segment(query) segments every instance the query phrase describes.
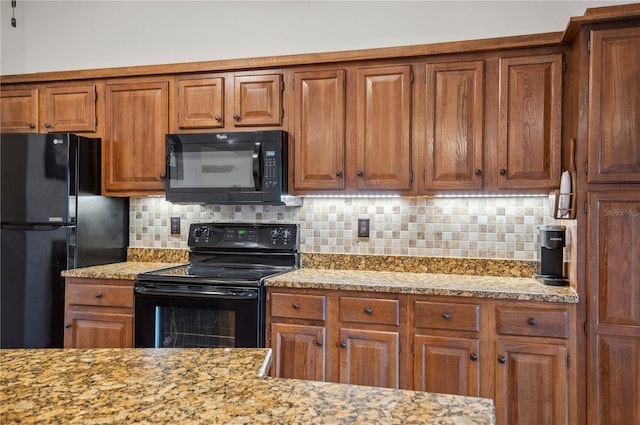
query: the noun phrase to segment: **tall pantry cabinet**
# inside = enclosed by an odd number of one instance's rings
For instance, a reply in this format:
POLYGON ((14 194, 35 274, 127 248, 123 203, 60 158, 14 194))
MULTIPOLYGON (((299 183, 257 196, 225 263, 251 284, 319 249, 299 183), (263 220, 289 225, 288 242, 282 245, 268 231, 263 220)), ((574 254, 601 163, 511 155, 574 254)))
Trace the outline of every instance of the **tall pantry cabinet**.
POLYGON ((573 117, 567 137, 576 138, 578 173, 577 185, 578 207, 578 280, 586 305, 584 313, 586 351, 586 423, 597 425, 640 424, 640 19, 636 18, 617 22, 586 22, 575 31, 574 56, 572 62, 577 89, 572 110, 573 117))

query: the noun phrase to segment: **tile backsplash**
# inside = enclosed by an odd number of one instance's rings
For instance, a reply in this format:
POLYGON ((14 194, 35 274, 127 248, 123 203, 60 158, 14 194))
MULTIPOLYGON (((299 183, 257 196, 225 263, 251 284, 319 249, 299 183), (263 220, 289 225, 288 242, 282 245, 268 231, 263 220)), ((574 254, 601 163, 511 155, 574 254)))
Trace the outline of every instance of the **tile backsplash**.
POLYGON ((318 198, 306 197, 302 207, 191 205, 173 204, 165 201, 164 197, 130 198, 130 246, 138 248, 186 248, 189 225, 196 222, 239 222, 296 223, 300 225, 300 247, 302 252, 313 253, 390 255, 523 260, 537 260, 537 226, 555 223, 549 211, 548 198, 543 196, 522 197, 456 198, 318 198), (357 238, 357 222, 359 218, 368 218, 370 222, 370 238, 357 238), (176 235, 170 233, 170 217, 180 217, 181 233, 176 235))

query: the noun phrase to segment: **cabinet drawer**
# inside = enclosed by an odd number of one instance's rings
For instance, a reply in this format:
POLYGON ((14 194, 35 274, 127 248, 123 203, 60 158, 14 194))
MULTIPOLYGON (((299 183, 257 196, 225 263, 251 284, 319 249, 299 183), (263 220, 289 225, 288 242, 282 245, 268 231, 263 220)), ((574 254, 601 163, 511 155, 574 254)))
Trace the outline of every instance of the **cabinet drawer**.
POLYGON ((561 310, 525 309, 497 308, 497 316, 496 321, 497 333, 503 335, 539 336, 561 338, 568 338, 569 330, 569 315, 567 311, 561 310))
POLYGON ((326 297, 319 295, 285 294, 287 293, 271 293, 271 316, 278 317, 315 320, 325 320, 326 310, 326 297))
POLYGON ((127 307, 133 309, 133 288, 126 286, 106 286, 94 284, 68 284, 66 288, 66 296, 67 304, 98 306, 127 307))
POLYGON ((340 321, 345 322, 351 322, 371 324, 399 325, 400 309, 399 300, 395 300, 368 298, 344 297, 340 297, 339 307, 340 311, 340 321))
POLYGON ((479 305, 473 304, 456 304, 425 301, 415 301, 414 307, 415 327, 420 328, 442 329, 451 330, 470 331, 479 332, 479 315, 480 309, 479 305))

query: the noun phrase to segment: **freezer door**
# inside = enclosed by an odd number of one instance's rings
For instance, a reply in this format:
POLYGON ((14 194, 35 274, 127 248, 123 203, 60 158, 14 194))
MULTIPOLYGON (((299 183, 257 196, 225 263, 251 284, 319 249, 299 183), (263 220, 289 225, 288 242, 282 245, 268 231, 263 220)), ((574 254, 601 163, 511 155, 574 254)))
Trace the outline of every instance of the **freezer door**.
POLYGON ((2 201, 0 206, 2 223, 37 223, 66 224, 73 223, 75 210, 76 172, 76 137, 68 134, 14 134, 3 134, 0 138, 1 176, 1 191, 2 201))
POLYGON ((60 275, 61 271, 67 268, 70 256, 69 251, 74 249, 69 243, 73 227, 45 226, 28 228, 4 225, 0 230, 1 241, 0 322, 1 329, 0 338, 0 348, 46 348, 63 346, 64 294, 64 279, 60 275))

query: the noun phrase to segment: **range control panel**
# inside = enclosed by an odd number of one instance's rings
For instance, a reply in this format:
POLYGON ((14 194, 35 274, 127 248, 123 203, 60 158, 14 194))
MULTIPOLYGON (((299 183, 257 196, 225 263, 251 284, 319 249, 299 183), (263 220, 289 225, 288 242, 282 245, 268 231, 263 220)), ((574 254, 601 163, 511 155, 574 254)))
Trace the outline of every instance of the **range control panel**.
POLYGON ((189 248, 219 248, 223 249, 234 248, 244 248, 266 250, 290 250, 297 251, 299 247, 297 224, 253 224, 219 223, 193 223, 190 227, 188 242, 189 248))

